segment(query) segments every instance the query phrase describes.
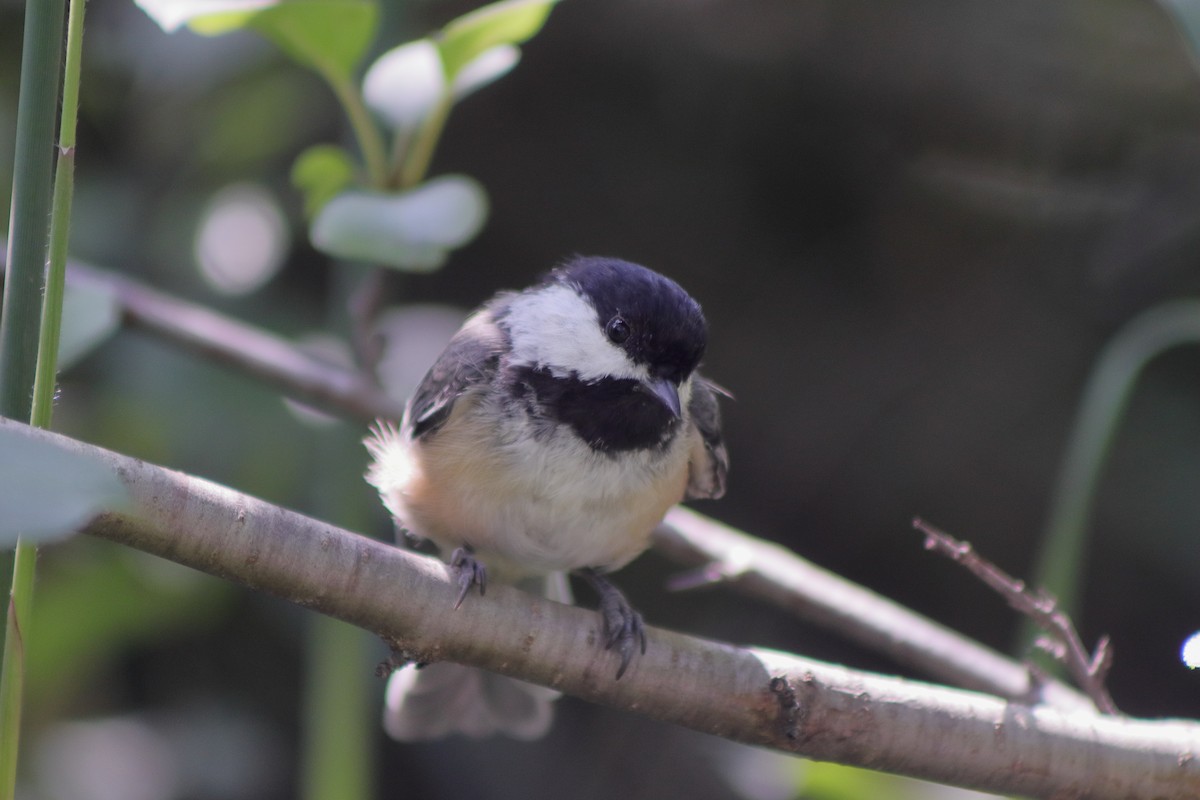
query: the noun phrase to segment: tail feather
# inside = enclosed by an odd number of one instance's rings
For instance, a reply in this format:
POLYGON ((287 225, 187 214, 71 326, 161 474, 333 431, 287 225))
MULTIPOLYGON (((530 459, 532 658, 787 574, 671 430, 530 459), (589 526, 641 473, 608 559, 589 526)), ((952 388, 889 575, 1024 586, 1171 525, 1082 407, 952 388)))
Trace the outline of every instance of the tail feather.
MULTIPOLYGON (((559 692, 475 668, 448 662, 439 662, 419 668, 411 664, 398 670, 389 677, 384 716, 384 728, 390 736, 400 741, 415 741, 436 739, 457 733, 477 738, 500 734, 526 740, 537 739, 547 732, 553 720, 553 702, 560 696, 559 692)), ((572 602, 565 574, 557 573, 521 582, 520 587, 562 602, 572 602)))
POLYGON ((477 739, 498 733, 526 740, 538 738, 547 732, 553 720, 553 702, 558 696, 558 692, 471 667, 450 663, 435 663, 419 669, 410 665, 394 673, 388 681, 384 726, 389 735, 401 742, 441 738, 457 732, 477 739))

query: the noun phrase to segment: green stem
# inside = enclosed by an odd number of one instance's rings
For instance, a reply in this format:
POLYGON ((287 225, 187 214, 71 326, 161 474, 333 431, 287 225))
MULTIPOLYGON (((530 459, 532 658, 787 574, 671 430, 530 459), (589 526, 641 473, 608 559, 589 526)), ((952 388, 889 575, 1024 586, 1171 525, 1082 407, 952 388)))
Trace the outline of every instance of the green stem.
MULTIPOLYGON (((1080 577, 1090 513, 1101 474, 1117 429, 1137 379, 1148 362, 1166 350, 1182 344, 1200 343, 1200 301, 1182 300, 1158 306, 1138 316, 1119 331, 1101 353, 1086 386, 1053 497, 1053 503, 1035 573, 1035 585, 1057 597, 1063 610, 1074 615, 1080 606, 1080 577)), ((1021 633, 1021 642, 1027 645, 1034 637, 1033 629, 1027 626, 1021 633)))
MULTIPOLYGON (((371 743, 371 731, 378 729, 379 681, 372 679, 371 639, 362 631, 335 619, 318 618, 309 626, 305 668, 302 770, 299 796, 304 800, 366 800, 377 795, 373 783, 375 751, 371 743)), ((361 478, 353 473, 319 476, 308 491, 311 512, 324 519, 336 520, 349 528, 363 530, 370 526, 370 517, 361 501, 361 478)), ((363 275, 345 266, 334 273, 327 298, 326 329, 335 330, 347 325, 346 313, 351 310, 349 298, 359 290, 363 275)), ((359 457, 361 446, 358 435, 348 437, 343 429, 325 429, 314 434, 310 456, 314 463, 346 463, 359 457)))
POLYGON ((305 689, 304 757, 302 761, 301 795, 304 800, 335 798, 342 800, 365 800, 375 795, 371 777, 373 772, 373 732, 378 723, 373 681, 366 679, 370 675, 369 652, 371 641, 362 630, 330 617, 316 614, 308 629, 305 689))
MULTIPOLYGON (((74 160, 74 145, 60 147, 55 180, 47 276, 44 294, 35 379, 31 424, 43 428, 49 428, 52 417, 62 319, 65 274, 73 190, 74 160)), ((84 0, 71 0, 73 11, 76 4, 83 5, 84 0)), ((64 121, 67 115, 64 105, 64 121)))
POLYGON ((52 158, 58 96, 65 0, 27 0, 18 108, 6 281, 0 318, 0 414, 17 419, 29 419, 32 406, 30 390, 34 379, 50 211, 52 158))
POLYGON ((382 135, 372 119, 359 91, 350 81, 326 72, 325 77, 347 114, 364 159, 369 184, 377 188, 383 188, 386 184, 388 173, 386 150, 382 135))
POLYGON ((0 752, 0 799, 11 800, 15 797, 15 789, 25 671, 25 653, 33 594, 34 567, 36 562, 36 546, 26 542, 18 542, 14 562, 12 586, 6 621, 6 635, 3 655, 0 659, 0 752))
MULTIPOLYGON (((70 0, 59 151, 50 215, 49 266, 44 283, 33 377, 33 395, 28 412, 32 423, 39 427, 48 427, 52 416, 57 353, 60 333, 73 182, 74 154, 85 0, 70 0)), ((26 645, 30 638, 37 552, 35 544, 18 540, 13 564, 12 587, 6 620, 6 630, 3 653, 0 657, 0 800, 11 800, 15 793, 25 672, 26 645)), ((49 40, 42 45, 54 50, 53 74, 57 83, 59 45, 62 33, 62 2, 57 3, 57 24, 47 20, 42 35, 49 40)), ((39 3, 35 0, 27 6, 27 37, 35 26, 33 8, 39 5, 53 14, 55 3, 39 3)), ((57 105, 57 85, 46 90, 51 111, 51 142, 53 111, 57 105)), ((38 230, 45 254, 45 223, 39 221, 38 230)), ((5 312, 9 309, 9 279, 5 289, 5 312)), ((26 99, 23 79, 21 103, 26 99)), ((26 304, 34 301, 27 297, 21 299, 26 304)), ((16 265, 10 254, 10 268, 16 265)), ((37 266, 40 278, 41 258, 37 266)), ((25 323, 32 328, 32 319, 25 323)), ((14 206, 17 191, 14 186, 14 206)))
POLYGON ((83 24, 86 0, 71 0, 69 12, 57 164, 53 192, 47 276, 43 298, 31 423, 38 427, 49 428, 52 416, 62 318, 62 312, 73 193, 74 163, 82 50, 83 24))
POLYGON ((417 185, 427 174, 437 145, 453 105, 453 97, 447 89, 437 105, 423 123, 411 141, 404 158, 398 166, 397 183, 400 188, 409 188, 417 185))
MULTIPOLYGON (((335 620, 318 619, 309 633, 308 676, 305 691, 305 737, 301 797, 308 799, 336 797, 346 800, 361 800, 372 796, 371 774, 373 758, 368 737, 370 696, 366 675, 362 632, 335 620)), ((363 157, 368 185, 381 190, 387 187, 389 172, 385 143, 356 86, 332 70, 320 70, 347 114, 363 157)), ((345 308, 345 292, 331 298, 331 313, 345 308)), ((327 491, 323 493, 326 505, 330 503, 327 491)))

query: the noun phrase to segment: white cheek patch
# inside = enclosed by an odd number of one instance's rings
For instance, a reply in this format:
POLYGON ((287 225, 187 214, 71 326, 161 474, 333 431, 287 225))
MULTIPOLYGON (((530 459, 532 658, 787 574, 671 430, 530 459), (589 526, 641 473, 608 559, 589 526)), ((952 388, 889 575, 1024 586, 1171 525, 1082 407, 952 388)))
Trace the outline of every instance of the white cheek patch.
POLYGON ((556 377, 564 377, 573 372, 586 381, 608 377, 642 379, 649 377, 645 367, 634 364, 623 350, 610 342, 604 334, 596 310, 569 286, 553 285, 539 290, 518 295, 511 304, 506 321, 512 341, 512 356, 514 363, 548 368, 556 377))

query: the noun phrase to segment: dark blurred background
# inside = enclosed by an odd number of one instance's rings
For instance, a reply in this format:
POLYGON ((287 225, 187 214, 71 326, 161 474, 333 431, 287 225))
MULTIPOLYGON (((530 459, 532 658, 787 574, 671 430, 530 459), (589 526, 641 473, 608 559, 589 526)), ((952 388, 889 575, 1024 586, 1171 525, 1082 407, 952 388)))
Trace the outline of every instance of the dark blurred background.
MULTIPOLYGON (((927 554, 908 522, 918 514, 972 543, 1013 574, 1030 575, 1083 386, 1101 348, 1136 314, 1200 289, 1200 83, 1188 44, 1162 6, 1146 0, 873 3, 850 0, 570 0, 558 6, 514 73, 455 108, 433 171, 473 174, 490 192, 493 213, 483 234, 437 274, 396 279, 391 301, 474 306, 498 288, 522 286, 566 254, 599 252, 642 262, 675 278, 703 304, 712 330, 705 370, 737 396, 724 410, 733 467, 728 497, 699 509, 762 536, 1002 650, 1011 647, 1018 623, 1002 602, 946 561, 927 554)), ((166 35, 129 1, 88 8, 73 254, 292 337, 340 327, 328 300, 346 281, 306 243, 300 200, 286 177, 293 157, 312 142, 346 139, 340 111, 324 85, 254 36, 166 35), (196 239, 231 186, 276 216, 281 269, 261 287, 230 289, 197 270, 196 239)), ((76 541, 44 554, 38 608, 50 627, 29 715, 45 770, 29 769, 28 797, 61 797, 45 776, 121 727, 142 755, 162 749, 163 797, 291 797, 301 768, 306 612, 94 541, 76 541), (244 770, 224 784, 191 762, 244 770)), ((1082 574, 1084 639, 1110 633, 1117 648, 1110 689, 1126 713, 1200 717, 1200 678, 1180 664, 1179 645, 1199 624, 1200 349, 1171 350, 1144 371, 1104 471, 1082 574)), ((390 528, 364 483, 360 426, 298 416, 268 390, 139 333, 122 332, 66 372, 55 426, 83 439, 206 477, 379 536, 390 528)), ((461 742, 401 747, 370 731, 380 797, 791 797, 788 787, 755 786, 745 777, 787 768, 758 753, 565 698, 553 733, 539 744, 461 742)), ((675 567, 651 553, 622 572, 621 582, 652 624, 907 675, 905 668, 724 589, 670 596, 661 587, 675 567)), ((0 0, 0 153, 12 150, 23 3, 0 0)), ((476 4, 426 1, 387 7, 380 49, 423 34, 476 4)), ((385 656, 383 645, 363 639, 364 670, 385 656)), ((0 186, 11 180, 9 158, 0 159, 0 186)))

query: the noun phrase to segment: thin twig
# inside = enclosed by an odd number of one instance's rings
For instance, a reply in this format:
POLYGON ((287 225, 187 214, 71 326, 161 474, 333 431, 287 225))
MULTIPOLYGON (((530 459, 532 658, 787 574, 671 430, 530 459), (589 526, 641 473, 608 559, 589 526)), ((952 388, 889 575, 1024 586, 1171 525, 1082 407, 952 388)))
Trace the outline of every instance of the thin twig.
POLYGON ((1051 637, 1052 646, 1045 649, 1067 667, 1071 676, 1104 714, 1118 714, 1118 709, 1104 684, 1112 659, 1112 649, 1108 637, 1102 637, 1093 653, 1089 654, 1069 616, 1059 608, 1055 598, 1042 591, 1031 591, 1024 582, 1011 576, 976 552, 968 542, 960 541, 918 518, 913 520, 913 527, 925 534, 925 548, 945 555, 960 564, 1004 598, 1012 608, 1027 616, 1051 637))

